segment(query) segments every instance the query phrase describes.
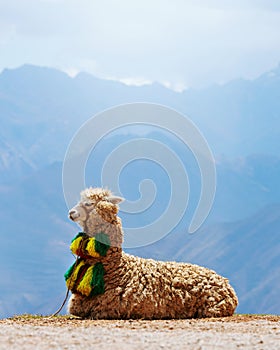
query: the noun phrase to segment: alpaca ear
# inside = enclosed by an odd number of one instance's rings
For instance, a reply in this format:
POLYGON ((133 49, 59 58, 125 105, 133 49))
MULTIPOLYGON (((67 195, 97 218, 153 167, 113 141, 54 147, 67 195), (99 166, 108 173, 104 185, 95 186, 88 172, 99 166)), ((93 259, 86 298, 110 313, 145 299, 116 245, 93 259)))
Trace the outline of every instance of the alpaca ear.
POLYGON ((125 200, 124 198, 116 196, 111 196, 107 198, 107 201, 115 205, 117 205, 125 200))

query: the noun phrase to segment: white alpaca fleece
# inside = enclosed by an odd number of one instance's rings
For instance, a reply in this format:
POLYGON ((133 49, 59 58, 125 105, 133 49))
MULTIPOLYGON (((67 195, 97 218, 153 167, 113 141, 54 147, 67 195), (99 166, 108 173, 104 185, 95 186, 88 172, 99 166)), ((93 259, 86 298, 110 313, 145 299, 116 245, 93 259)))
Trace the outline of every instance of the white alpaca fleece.
MULTIPOLYGON (((112 196, 110 191, 99 188, 88 188, 81 193, 81 201, 74 208, 69 211, 69 217, 80 224, 85 234, 80 240, 80 244, 75 252, 86 266, 96 266, 101 263, 104 271, 104 290, 98 294, 85 295, 79 292, 77 288, 72 288, 72 295, 67 308, 71 314, 85 318, 98 319, 124 319, 135 318, 152 319, 185 318, 218 317, 231 316, 237 307, 238 301, 236 294, 226 278, 207 268, 187 263, 165 262, 142 258, 129 255, 122 251, 121 245, 123 241, 123 232, 120 219, 117 215, 120 198, 112 196), (93 246, 95 236, 101 232, 106 235, 111 245, 103 256, 88 248, 93 246)), ((78 274, 76 270, 76 279, 81 283, 78 274)), ((92 283, 93 293, 95 287, 92 283)))

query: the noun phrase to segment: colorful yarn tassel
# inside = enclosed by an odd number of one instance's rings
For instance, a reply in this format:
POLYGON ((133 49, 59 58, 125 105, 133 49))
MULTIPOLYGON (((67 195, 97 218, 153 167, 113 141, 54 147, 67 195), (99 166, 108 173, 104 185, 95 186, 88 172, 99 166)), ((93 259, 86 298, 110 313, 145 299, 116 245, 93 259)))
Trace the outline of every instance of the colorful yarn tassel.
POLYGON ((91 257, 98 258, 106 255, 108 250, 110 247, 110 240, 108 236, 102 232, 95 235, 95 237, 88 237, 85 233, 81 232, 72 240, 70 247, 71 251, 75 254, 83 258, 87 258, 91 257))
POLYGON ((93 265, 87 264, 84 259, 80 259, 74 264, 70 267, 68 271, 64 275, 68 289, 75 293, 79 293, 88 297, 105 293, 104 273, 105 273, 104 269, 103 264, 99 262, 93 265))
POLYGON ((105 271, 102 262, 97 262, 94 264, 89 264, 86 259, 93 258, 100 258, 106 256, 107 252, 110 247, 110 239, 105 233, 101 232, 96 234, 95 237, 89 237, 85 232, 80 232, 71 242, 70 248, 73 253, 79 257, 77 261, 72 265, 64 275, 67 287, 74 293, 79 293, 88 297, 104 293, 105 291, 104 275, 105 271))

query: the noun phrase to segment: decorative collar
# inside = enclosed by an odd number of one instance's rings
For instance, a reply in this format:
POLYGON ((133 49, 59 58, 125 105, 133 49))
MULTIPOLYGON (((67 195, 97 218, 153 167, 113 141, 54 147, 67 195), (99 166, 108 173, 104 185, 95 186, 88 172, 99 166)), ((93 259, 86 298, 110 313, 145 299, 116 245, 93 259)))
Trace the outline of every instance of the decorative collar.
POLYGON ((70 249, 72 253, 80 257, 85 259, 90 258, 97 258, 106 256, 107 252, 110 247, 110 240, 108 235, 103 232, 98 233, 93 237, 89 237, 85 232, 79 232, 77 236, 71 241, 70 249))
POLYGON ((85 296, 90 297, 100 294, 104 294, 105 290, 104 276, 105 272, 102 262, 97 262, 93 264, 89 263, 86 259, 98 258, 106 256, 107 252, 110 247, 110 240, 107 234, 103 232, 98 233, 93 237, 89 237, 85 232, 79 232, 71 243, 70 248, 73 253, 78 256, 76 261, 68 270, 64 275, 67 287, 74 293, 79 293, 85 296))

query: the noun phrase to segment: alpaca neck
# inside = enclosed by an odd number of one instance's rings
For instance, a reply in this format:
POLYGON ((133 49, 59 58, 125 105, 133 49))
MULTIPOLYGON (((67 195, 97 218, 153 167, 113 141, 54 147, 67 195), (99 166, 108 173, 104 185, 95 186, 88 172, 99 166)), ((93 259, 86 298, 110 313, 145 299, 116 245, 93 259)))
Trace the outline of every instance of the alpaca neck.
POLYGON ((122 228, 121 221, 117 216, 113 223, 111 222, 106 221, 100 217, 93 217, 89 216, 87 220, 85 222, 81 223, 81 226, 84 232, 90 237, 94 237, 101 232, 106 234, 109 238, 111 247, 121 248, 121 246, 123 242, 123 233, 122 228))

